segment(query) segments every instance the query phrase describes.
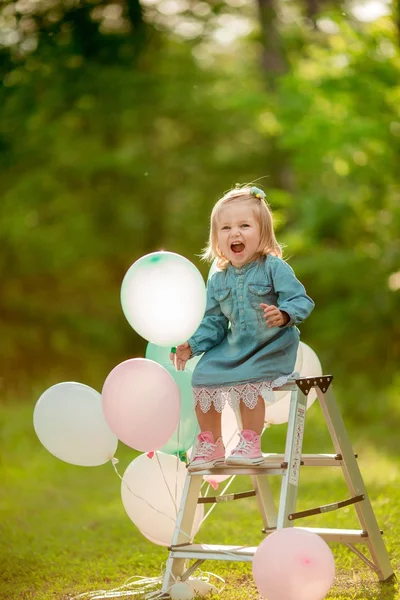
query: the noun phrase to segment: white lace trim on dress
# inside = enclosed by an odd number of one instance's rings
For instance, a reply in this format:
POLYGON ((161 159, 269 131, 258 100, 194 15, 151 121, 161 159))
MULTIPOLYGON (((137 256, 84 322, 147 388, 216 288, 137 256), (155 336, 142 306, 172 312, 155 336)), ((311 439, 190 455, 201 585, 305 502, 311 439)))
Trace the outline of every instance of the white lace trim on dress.
POLYGON ((194 401, 194 406, 199 405, 202 412, 205 413, 209 411, 212 403, 217 412, 221 413, 227 401, 234 411, 238 410, 240 399, 242 399, 247 408, 254 409, 257 403, 258 396, 261 395, 266 403, 270 404, 275 401, 274 388, 278 388, 286 384, 289 379, 292 379, 295 373, 286 376, 282 376, 272 381, 268 381, 240 384, 215 388, 211 387, 193 387, 194 401))

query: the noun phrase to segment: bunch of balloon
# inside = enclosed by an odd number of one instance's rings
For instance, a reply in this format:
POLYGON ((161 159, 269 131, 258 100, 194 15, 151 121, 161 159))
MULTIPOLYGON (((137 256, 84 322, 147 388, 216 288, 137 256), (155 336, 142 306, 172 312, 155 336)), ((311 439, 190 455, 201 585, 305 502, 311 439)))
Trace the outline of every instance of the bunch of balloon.
POLYGON ((178 387, 180 394, 180 414, 178 424, 174 432, 168 441, 161 449, 162 452, 179 456, 186 453, 192 446, 198 433, 199 429, 194 407, 194 402, 191 382, 192 374, 194 368, 201 356, 195 357, 189 360, 186 364, 184 371, 177 371, 170 359, 170 347, 157 346, 149 342, 146 349, 146 358, 153 360, 164 367, 172 377, 178 387))
MULTIPOLYGON (((126 272, 121 287, 121 304, 126 319, 135 331, 153 345, 169 348, 186 340, 197 328, 203 316, 205 307, 205 286, 201 274, 191 262, 177 254, 163 251, 149 254, 137 260, 126 272)), ((137 450, 146 451, 159 450, 169 441, 180 420, 180 389, 171 373, 170 366, 164 355, 158 356, 155 350, 153 358, 131 359, 115 367, 106 379, 102 393, 104 413, 112 429, 123 442, 137 450)))
MULTIPOLYGON (((142 455, 133 460, 122 477, 121 495, 126 512, 145 537, 156 544, 170 545, 186 472, 185 467, 177 456, 170 456, 187 450, 192 444, 197 432, 197 422, 194 418, 190 383, 191 373, 176 372, 169 358, 170 348, 187 340, 197 328, 204 314, 206 298, 204 281, 200 273, 192 263, 183 257, 169 252, 156 252, 141 258, 132 265, 125 275, 121 289, 121 302, 124 314, 132 328, 149 342, 145 359, 133 359, 119 365, 110 373, 103 387, 103 409, 109 423, 120 439, 133 448, 147 452, 156 451, 153 457, 142 455)), ((200 526, 204 510, 200 508, 195 528, 200 526)))
MULTIPOLYGON (((315 376, 322 376, 322 367, 317 355, 309 346, 300 341, 295 368, 300 377, 315 376)), ((266 425, 273 424, 282 424, 288 421, 290 407, 291 391, 278 392, 275 392, 276 402, 266 405, 265 418, 266 425)), ((307 410, 313 404, 317 397, 314 389, 311 390, 307 398, 307 410)))
MULTIPOLYGON (((116 468, 114 456, 119 439, 130 447, 141 452, 155 453, 154 462, 145 454, 135 458, 127 468, 123 477, 121 491, 125 508, 132 519, 149 539, 158 544, 168 545, 171 541, 186 469, 177 457, 162 453, 160 449, 169 444, 180 450, 191 444, 195 436, 195 420, 186 426, 186 416, 182 425, 187 441, 173 437, 180 421, 181 394, 187 407, 189 403, 188 381, 177 383, 177 377, 171 370, 171 364, 147 358, 134 358, 125 361, 113 368, 105 380, 101 395, 86 385, 74 382, 66 382, 55 385, 44 392, 36 404, 34 412, 34 427, 38 437, 46 449, 58 458, 75 465, 96 466, 111 460, 116 468), (156 522, 157 526, 153 529, 151 524, 156 522), (146 512, 145 521, 140 520, 146 512), (156 518, 163 519, 162 525, 156 518)), ((200 273, 192 263, 183 257, 169 252, 156 252, 138 259, 127 271, 121 286, 121 300, 123 312, 133 329, 150 343, 169 348, 187 340, 197 328, 204 314, 206 298, 204 281, 200 273)), ((204 513, 200 507, 197 521, 199 526, 204 513)))

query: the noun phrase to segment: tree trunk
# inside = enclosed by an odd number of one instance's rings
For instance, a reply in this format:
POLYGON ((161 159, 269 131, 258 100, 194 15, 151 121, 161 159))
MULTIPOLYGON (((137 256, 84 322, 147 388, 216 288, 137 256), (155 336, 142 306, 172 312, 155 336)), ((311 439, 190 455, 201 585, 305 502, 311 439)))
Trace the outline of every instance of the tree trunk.
MULTIPOLYGON (((279 77, 286 73, 289 67, 284 48, 284 44, 278 26, 278 16, 276 6, 276 0, 258 0, 262 34, 263 48, 262 52, 261 63, 267 86, 268 93, 272 96, 276 89, 279 77)), ((293 190, 293 176, 288 155, 279 146, 278 140, 275 136, 269 139, 269 151, 266 159, 271 186, 287 190, 293 190)))
POLYGON ((127 0, 127 9, 128 17, 132 26, 132 36, 136 57, 140 56, 146 44, 147 38, 147 29, 146 24, 143 18, 143 11, 140 0, 127 0))
POLYGON ((400 48, 400 0, 395 0, 394 5, 393 3, 394 21, 397 28, 398 40, 398 44, 400 48))
POLYGON ((286 72, 288 68, 281 37, 277 25, 277 21, 278 17, 276 9, 275 0, 257 0, 258 2, 262 33, 263 50, 262 53, 262 65, 266 78, 269 89, 274 90, 277 77, 286 72))

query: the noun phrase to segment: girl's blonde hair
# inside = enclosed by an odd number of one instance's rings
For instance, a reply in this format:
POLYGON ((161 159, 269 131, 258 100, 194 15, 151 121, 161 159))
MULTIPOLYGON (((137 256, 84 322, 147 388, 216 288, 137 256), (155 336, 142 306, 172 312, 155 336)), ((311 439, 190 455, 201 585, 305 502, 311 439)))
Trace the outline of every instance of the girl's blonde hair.
POLYGON ((241 187, 236 186, 217 201, 213 208, 210 219, 210 230, 208 243, 201 256, 203 260, 212 262, 217 257, 217 267, 224 270, 228 267, 229 262, 222 254, 218 246, 217 236, 218 226, 218 217, 221 209, 227 205, 238 202, 248 202, 253 208, 260 227, 260 243, 258 249, 259 256, 271 254, 282 258, 282 249, 275 237, 273 225, 273 217, 269 206, 264 197, 265 195, 262 191, 249 185, 241 187), (254 190, 257 190, 262 193, 255 195, 254 190))

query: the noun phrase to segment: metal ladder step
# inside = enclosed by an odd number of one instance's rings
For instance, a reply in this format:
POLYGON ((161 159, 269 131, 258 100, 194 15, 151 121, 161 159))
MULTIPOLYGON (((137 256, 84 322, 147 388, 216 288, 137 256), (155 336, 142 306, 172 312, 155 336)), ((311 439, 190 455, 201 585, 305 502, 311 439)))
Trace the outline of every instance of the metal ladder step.
MULTIPOLYGON (((214 560, 226 560, 240 562, 251 562, 258 547, 251 547, 231 545, 195 544, 189 544, 180 546, 170 546, 171 558, 214 560)), ((344 529, 312 528, 303 527, 298 529, 305 530, 319 535, 327 542, 347 543, 368 544, 368 533, 362 530, 344 529)), ((270 530, 271 533, 276 530, 270 530)))
MULTIPOLYGON (((188 472, 192 476, 203 475, 238 475, 283 474, 287 467, 284 454, 263 454, 264 458, 264 462, 256 466, 222 465, 211 469, 192 472, 188 472)), ((327 466, 338 467, 343 466, 343 459, 341 454, 301 454, 301 466, 325 467, 327 466)))

